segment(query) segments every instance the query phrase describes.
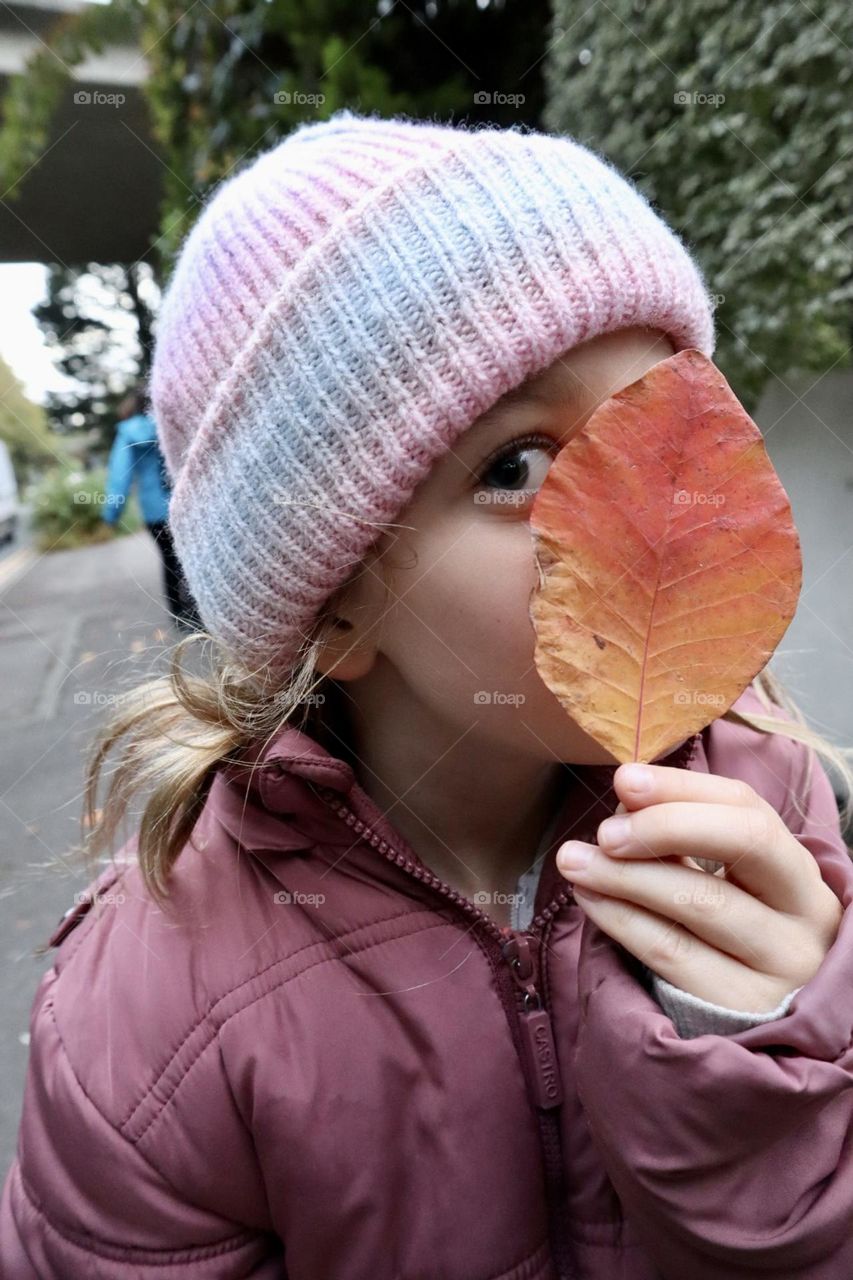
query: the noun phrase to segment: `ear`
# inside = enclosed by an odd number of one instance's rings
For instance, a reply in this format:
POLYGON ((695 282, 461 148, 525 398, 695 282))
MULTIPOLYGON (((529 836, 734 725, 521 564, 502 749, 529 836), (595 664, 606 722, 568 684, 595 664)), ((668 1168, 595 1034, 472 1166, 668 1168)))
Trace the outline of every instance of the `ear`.
POLYGON ((322 676, 332 676, 338 681, 343 682, 357 679, 367 674, 372 667, 379 649, 373 639, 359 636, 356 629, 350 621, 336 616, 327 626, 325 636, 316 661, 316 669, 322 676))
POLYGON ((378 569, 372 563, 366 565, 334 595, 322 633, 322 642, 318 654, 316 668, 321 675, 330 676, 341 682, 359 679, 370 671, 380 650, 380 638, 382 616, 387 604, 387 594, 385 584, 378 569))

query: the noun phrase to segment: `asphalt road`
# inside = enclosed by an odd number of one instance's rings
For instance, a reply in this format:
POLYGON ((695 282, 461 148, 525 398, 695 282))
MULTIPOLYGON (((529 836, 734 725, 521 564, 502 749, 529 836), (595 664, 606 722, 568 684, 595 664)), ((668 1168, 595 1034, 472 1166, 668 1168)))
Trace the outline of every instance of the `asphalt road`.
POLYGON ((3 732, 0 736, 0 993, 0 1178, 4 1177, 15 1151, 26 1067, 29 1014, 36 985, 52 958, 33 956, 33 948, 46 940, 58 920, 91 877, 68 854, 79 841, 85 759, 94 731, 119 689, 168 670, 167 649, 178 637, 162 600, 159 555, 147 530, 102 545, 40 556, 31 550, 25 526, 16 544, 0 554, 0 675, 3 703, 3 732))

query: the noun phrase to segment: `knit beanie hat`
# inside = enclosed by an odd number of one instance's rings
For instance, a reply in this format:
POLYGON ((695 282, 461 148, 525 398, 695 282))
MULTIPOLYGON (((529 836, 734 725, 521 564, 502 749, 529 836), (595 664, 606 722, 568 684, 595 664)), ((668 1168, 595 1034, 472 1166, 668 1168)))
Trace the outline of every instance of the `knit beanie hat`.
POLYGON ((401 117, 384 119, 343 109, 323 122, 305 123, 215 189, 182 246, 159 312, 149 396, 173 488, 169 516, 176 550, 206 630, 259 675, 286 679, 320 609, 408 501, 437 458, 495 401, 572 347, 597 335, 637 324, 664 331, 676 347, 714 353, 713 304, 696 263, 638 189, 603 158, 572 139, 517 126, 453 126, 401 117))

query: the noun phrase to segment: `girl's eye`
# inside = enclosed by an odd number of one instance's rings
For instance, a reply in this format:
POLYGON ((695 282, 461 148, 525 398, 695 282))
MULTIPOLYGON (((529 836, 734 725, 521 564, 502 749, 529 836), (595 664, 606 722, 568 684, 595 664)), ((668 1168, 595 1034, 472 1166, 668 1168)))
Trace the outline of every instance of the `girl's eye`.
POLYGON ((543 482, 559 446, 553 438, 540 435, 511 442, 486 461, 477 479, 477 492, 474 500, 480 503, 498 503, 517 506, 533 497, 543 482))

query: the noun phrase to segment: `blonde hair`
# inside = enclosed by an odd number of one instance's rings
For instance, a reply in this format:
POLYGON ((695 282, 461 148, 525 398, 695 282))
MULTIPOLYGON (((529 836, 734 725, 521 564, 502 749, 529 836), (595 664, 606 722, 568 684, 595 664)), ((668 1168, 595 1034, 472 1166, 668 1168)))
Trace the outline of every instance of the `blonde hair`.
MULTIPOLYGON (((147 890, 163 906, 168 897, 170 872, 195 827, 217 769, 259 738, 268 741, 285 725, 303 729, 340 755, 342 740, 320 709, 325 699, 335 705, 335 680, 317 674, 317 663, 337 602, 348 584, 344 584, 326 603, 287 682, 276 688, 224 655, 204 631, 186 636, 173 648, 169 675, 148 680, 121 695, 111 719, 98 732, 87 764, 80 854, 92 871, 99 854, 110 851, 133 798, 146 792, 135 851, 147 890), (181 663, 189 645, 200 643, 212 646, 210 675, 187 674, 181 663), (96 795, 106 760, 117 745, 123 744, 102 808, 97 808, 96 795)), ((782 734, 808 746, 808 772, 804 793, 808 793, 815 753, 833 768, 843 787, 842 830, 846 830, 853 814, 853 772, 843 751, 809 727, 802 712, 778 679, 766 667, 750 685, 768 712, 767 716, 741 713, 730 708, 722 718, 765 733, 782 734)))

